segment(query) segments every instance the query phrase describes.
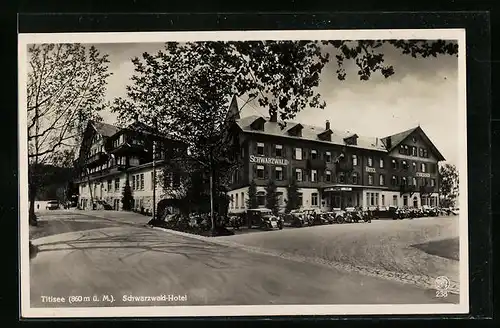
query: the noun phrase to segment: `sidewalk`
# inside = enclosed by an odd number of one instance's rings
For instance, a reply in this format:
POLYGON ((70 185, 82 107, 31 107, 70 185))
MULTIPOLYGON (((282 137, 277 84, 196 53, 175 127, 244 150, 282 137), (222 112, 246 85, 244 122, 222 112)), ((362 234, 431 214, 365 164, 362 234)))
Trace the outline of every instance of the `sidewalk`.
POLYGON ((151 216, 142 215, 138 213, 132 212, 123 211, 105 210, 78 210, 73 213, 80 215, 94 217, 111 221, 123 224, 128 224, 138 226, 143 226, 147 224, 151 220, 151 216))

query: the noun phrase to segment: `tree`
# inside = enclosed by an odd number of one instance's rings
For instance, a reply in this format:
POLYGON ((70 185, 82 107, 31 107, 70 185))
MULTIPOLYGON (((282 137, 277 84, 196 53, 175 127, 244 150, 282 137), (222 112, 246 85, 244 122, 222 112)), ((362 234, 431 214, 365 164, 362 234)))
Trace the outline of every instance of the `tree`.
POLYGON ((255 182, 253 179, 250 183, 248 191, 248 197, 246 201, 246 204, 247 208, 252 209, 254 209, 258 207, 257 191, 257 187, 255 182))
POLYGON ((272 210, 273 214, 277 215, 279 211, 279 202, 278 197, 277 188, 273 180, 269 180, 269 181, 266 187, 266 206, 267 208, 272 210))
POLYGON ((122 209, 126 211, 131 211, 133 206, 132 207, 133 199, 132 190, 129 181, 128 177, 127 177, 124 188, 123 189, 121 203, 122 201, 122 209))
POLYGON ((439 167, 439 176, 440 202, 441 202, 440 206, 445 207, 453 207, 456 205, 456 201, 459 195, 459 176, 458 171, 455 165, 447 163, 439 167))
POLYGON ((291 180, 293 181, 288 185, 287 189, 287 193, 286 210, 288 212, 299 208, 300 206, 299 188, 295 180, 291 180))
POLYGON ((41 164, 52 164, 75 154, 70 149, 75 147, 80 140, 87 122, 89 119, 99 120, 98 113, 103 107, 102 103, 106 85, 106 79, 111 74, 107 72, 108 56, 100 54, 95 47, 89 47, 78 44, 33 44, 28 46, 29 61, 28 66, 27 99, 28 149, 29 218, 30 224, 35 225, 37 221, 34 210, 34 202, 37 191, 43 183, 43 174, 39 170, 41 164))

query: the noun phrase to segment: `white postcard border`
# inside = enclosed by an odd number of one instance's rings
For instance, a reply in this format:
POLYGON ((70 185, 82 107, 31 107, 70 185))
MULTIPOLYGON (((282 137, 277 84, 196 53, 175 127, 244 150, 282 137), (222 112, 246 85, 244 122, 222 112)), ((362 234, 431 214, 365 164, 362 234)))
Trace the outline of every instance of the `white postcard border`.
POLYGON ((214 31, 192 32, 139 32, 109 33, 58 33, 18 34, 19 108, 18 112, 19 130, 19 178, 20 188, 19 193, 20 223, 20 281, 21 317, 26 318, 114 317, 191 317, 214 316, 286 316, 309 315, 397 315, 420 314, 456 314, 469 312, 468 233, 467 172, 466 71, 465 52, 465 29, 410 29, 406 30, 312 30, 268 31, 214 31), (458 127, 463 133, 457 136, 460 142, 461 156, 459 165, 460 193, 459 197, 461 214, 459 226, 460 236, 460 304, 417 304, 399 305, 395 304, 375 305, 266 305, 244 306, 187 306, 68 308, 32 308, 30 302, 30 279, 28 206, 20 206, 28 203, 28 181, 27 119, 26 98, 27 62, 27 44, 34 43, 153 43, 171 41, 194 41, 217 40, 223 41, 238 40, 337 40, 379 39, 397 39, 458 40, 459 45, 458 68, 458 104, 459 108, 458 127))

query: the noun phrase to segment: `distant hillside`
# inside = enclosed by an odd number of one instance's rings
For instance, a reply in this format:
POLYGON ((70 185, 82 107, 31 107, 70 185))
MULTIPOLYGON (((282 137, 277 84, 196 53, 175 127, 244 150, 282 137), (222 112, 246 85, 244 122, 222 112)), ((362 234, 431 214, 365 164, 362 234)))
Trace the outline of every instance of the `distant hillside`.
POLYGON ((50 165, 41 165, 38 170, 39 170, 41 176, 42 184, 38 191, 35 199, 38 201, 44 201, 54 199, 65 201, 69 192, 69 188, 71 187, 71 182, 73 178, 74 170, 73 168, 61 167, 50 165))

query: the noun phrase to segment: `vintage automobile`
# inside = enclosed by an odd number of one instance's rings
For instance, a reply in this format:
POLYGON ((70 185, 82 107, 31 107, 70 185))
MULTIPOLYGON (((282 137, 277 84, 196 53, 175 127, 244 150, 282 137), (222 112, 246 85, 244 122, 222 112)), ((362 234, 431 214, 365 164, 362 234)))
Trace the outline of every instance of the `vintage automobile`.
POLYGON ((309 226, 316 225, 320 225, 329 224, 328 220, 319 209, 304 209, 303 212, 305 216, 305 220, 307 221, 309 226))
POLYGON ((327 212, 326 215, 327 215, 327 219, 331 225, 332 224, 335 223, 340 224, 345 223, 347 212, 339 208, 333 208, 331 212, 327 212))
POLYGON ((56 210, 60 208, 60 206, 59 201, 55 200, 51 200, 49 201, 48 201, 46 206, 46 210, 56 210))
POLYGON ((283 220, 279 217, 273 214, 270 209, 260 208, 255 209, 249 209, 246 211, 247 219, 247 223, 249 228, 256 227, 263 229, 283 229, 283 220))
POLYGON ((293 210, 288 213, 287 213, 282 216, 283 221, 289 226, 296 227, 302 227, 306 225, 308 225, 308 220, 307 222, 305 214, 303 211, 299 210, 293 210))

